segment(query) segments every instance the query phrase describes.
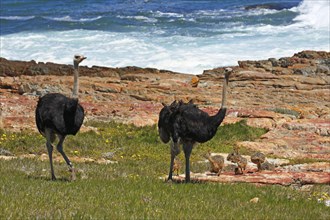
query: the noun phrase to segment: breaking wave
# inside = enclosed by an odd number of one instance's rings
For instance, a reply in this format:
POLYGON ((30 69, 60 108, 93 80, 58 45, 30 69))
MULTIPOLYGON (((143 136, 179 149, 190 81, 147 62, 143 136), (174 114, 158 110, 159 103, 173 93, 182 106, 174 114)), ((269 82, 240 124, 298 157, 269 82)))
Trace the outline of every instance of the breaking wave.
POLYGON ((303 26, 309 26, 315 28, 325 28, 329 29, 330 27, 330 1, 328 0, 304 0, 297 8, 299 15, 293 20, 298 22, 303 26))
POLYGON ((102 16, 100 16, 89 18, 76 18, 78 19, 73 18, 70 16, 64 16, 62 17, 43 17, 46 19, 55 21, 59 21, 76 22, 85 22, 94 21, 98 20, 102 18, 102 16))
POLYGON ((0 16, 0 19, 5 20, 19 20, 23 21, 28 20, 35 18, 35 16, 0 16))

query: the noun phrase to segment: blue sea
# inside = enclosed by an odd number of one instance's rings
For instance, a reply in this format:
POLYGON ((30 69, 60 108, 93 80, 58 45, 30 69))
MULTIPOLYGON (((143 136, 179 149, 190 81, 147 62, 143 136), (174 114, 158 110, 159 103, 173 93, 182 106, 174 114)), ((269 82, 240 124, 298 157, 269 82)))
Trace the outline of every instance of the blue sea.
POLYGON ((31 60, 71 64, 73 54, 83 54, 89 58, 83 62, 88 66, 104 66, 115 67, 134 66, 164 69, 185 73, 201 74, 204 70, 221 66, 236 65, 238 60, 253 60, 291 56, 295 53, 304 50, 321 50, 330 51, 330 0, 172 0, 96 0, 92 1, 76 0, 61 1, 39 0, 1 0, 0 15, 0 56, 14 60, 31 60))

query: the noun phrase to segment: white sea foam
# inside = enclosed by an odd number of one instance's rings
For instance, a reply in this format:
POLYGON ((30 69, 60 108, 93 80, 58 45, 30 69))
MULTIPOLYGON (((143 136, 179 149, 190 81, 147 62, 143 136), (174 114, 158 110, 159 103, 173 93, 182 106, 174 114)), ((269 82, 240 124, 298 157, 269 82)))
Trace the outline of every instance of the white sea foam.
POLYGON ((144 16, 138 15, 140 16, 116 16, 119 18, 133 19, 136 20, 143 21, 147 23, 156 23, 158 20, 156 18, 152 18, 144 16))
POLYGON ((197 15, 206 16, 219 16, 219 14, 221 14, 227 10, 222 9, 218 9, 216 10, 200 10, 196 12, 197 15))
POLYGON ((151 67, 170 70, 185 73, 201 74, 204 70, 220 66, 237 65, 237 60, 250 60, 265 59, 271 57, 279 58, 283 56, 290 56, 299 51, 308 49, 315 50, 329 50, 329 39, 326 31, 321 32, 310 29, 294 29, 287 27, 276 27, 268 25, 248 28, 244 27, 237 27, 237 31, 231 29, 228 33, 205 38, 201 37, 182 36, 178 35, 165 37, 161 37, 139 32, 133 33, 118 33, 99 31, 77 30, 58 32, 20 33, 5 35, 0 37, 1 42, 0 55, 8 59, 23 60, 33 60, 45 62, 53 62, 71 64, 73 54, 80 53, 88 57, 84 64, 90 66, 94 65, 116 67, 130 66, 151 67))
MULTIPOLYGON (((90 66, 94 65, 116 67, 131 66, 150 67, 175 71, 185 73, 201 74, 204 70, 220 66, 237 65, 237 60, 252 60, 265 59, 271 57, 279 58, 285 56, 291 56, 295 53, 304 50, 321 50, 330 51, 329 22, 329 0, 304 0, 299 6, 288 10, 299 14, 295 19, 295 23, 291 25, 281 26, 259 24, 247 25, 239 21, 221 29, 211 29, 215 34, 205 37, 174 35, 166 35, 163 29, 155 29, 152 33, 144 32, 118 33, 114 32, 83 30, 60 31, 31 33, 23 32, 0 36, 1 45, 0 50, 0 56, 10 59, 21 60, 33 60, 45 62, 54 62, 66 64, 71 64, 73 54, 80 53, 88 57, 84 64, 90 66), (219 30, 222 34, 216 34, 219 30)), ((166 17, 175 19, 189 19, 195 17, 173 13, 164 13, 156 12, 154 17, 136 16, 124 17, 130 19, 134 19, 146 22, 157 22, 157 18, 166 17)), ((220 16, 237 16, 228 14, 224 11, 200 11, 204 16, 217 16, 217 12, 223 14, 220 16)), ((62 21, 83 21, 83 19, 76 20, 69 16, 53 18, 62 21)), ((273 10, 253 11, 252 13, 273 13, 273 10)), ((97 17, 88 19, 101 19, 97 17)), ((10 19, 23 19, 13 17, 10 19)))
POLYGON ((0 19, 7 20, 29 20, 35 18, 35 16, 0 16, 0 19))
POLYGON ((85 18, 75 19, 70 16, 64 16, 62 17, 45 17, 43 18, 50 20, 59 21, 76 22, 83 22, 94 21, 102 18, 102 16, 99 16, 91 18, 85 18))
POLYGON ((314 28, 327 28, 330 32, 330 1, 328 0, 304 0, 297 8, 297 10, 300 14, 294 20, 300 23, 297 23, 301 25, 304 26, 308 26, 314 28))
MULTIPOLYGON (((268 9, 258 8, 260 9, 250 10, 249 10, 246 12, 245 13, 250 16, 258 16, 263 15, 274 14, 279 13, 279 10, 272 9, 268 9)), ((284 9, 282 10, 286 10, 288 9, 284 9)))
POLYGON ((179 18, 184 17, 183 14, 170 12, 164 12, 156 11, 155 13, 154 11, 154 16, 157 17, 166 17, 179 18))

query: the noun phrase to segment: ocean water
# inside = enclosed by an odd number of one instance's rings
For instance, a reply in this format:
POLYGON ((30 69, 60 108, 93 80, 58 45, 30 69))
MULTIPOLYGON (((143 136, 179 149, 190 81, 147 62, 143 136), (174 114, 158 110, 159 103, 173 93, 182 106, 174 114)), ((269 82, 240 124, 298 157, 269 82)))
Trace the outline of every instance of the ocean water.
POLYGON ((186 73, 201 74, 203 70, 221 66, 236 65, 238 60, 249 60, 266 59, 272 57, 278 58, 291 55, 302 50, 321 50, 330 51, 330 0, 193 0, 114 0, 110 1, 102 0, 87 1, 81 0, 60 1, 40 0, 1 0, 0 15, 0 56, 8 59, 19 60, 31 60, 71 64, 73 55, 78 53, 89 57, 83 63, 89 66, 93 65, 115 67, 132 66, 149 67, 186 73))

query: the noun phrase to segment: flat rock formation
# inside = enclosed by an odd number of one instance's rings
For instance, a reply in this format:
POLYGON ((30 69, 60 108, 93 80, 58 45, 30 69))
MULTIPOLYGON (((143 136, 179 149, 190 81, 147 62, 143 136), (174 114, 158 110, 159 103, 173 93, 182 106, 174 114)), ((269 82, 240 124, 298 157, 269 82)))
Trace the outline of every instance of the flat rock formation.
MULTIPOLYGON (((244 182, 258 184, 265 184, 289 186, 297 184, 298 186, 313 184, 329 184, 329 173, 321 172, 299 172, 277 171, 264 171, 260 172, 254 172, 248 173, 241 175, 236 175, 232 173, 225 172, 218 176, 207 173, 191 174, 191 182, 209 182, 232 183, 240 183, 244 182)), ((173 177, 174 181, 179 182, 184 182, 185 178, 186 177, 183 175, 173 177)))
MULTIPOLYGON (((270 58, 266 60, 254 61, 239 61, 237 66, 231 67, 234 71, 230 79, 228 95, 228 114, 223 123, 234 123, 243 119, 251 126, 266 128, 268 132, 259 139, 253 142, 242 142, 238 144, 247 148, 283 158, 312 158, 330 162, 330 53, 322 51, 302 51, 292 56, 278 59, 270 58)), ((159 111, 162 107, 162 102, 170 103, 174 100, 194 101, 198 106, 210 114, 215 114, 220 107, 224 67, 206 70, 200 75, 181 74, 170 71, 135 67, 113 68, 95 66, 91 67, 81 66, 80 71, 80 101, 86 111, 86 120, 117 121, 125 123, 132 123, 138 126, 151 125, 157 123, 159 111)), ((25 129, 32 129, 36 131, 34 113, 38 97, 47 93, 56 92, 70 95, 73 84, 73 73, 72 66, 50 63, 15 61, 0 58, 0 128, 18 131, 25 129)))
MULTIPOLYGON (((232 183, 236 183, 245 182, 257 184, 267 184, 287 186, 295 186, 300 187, 304 185, 317 184, 330 184, 330 167, 328 162, 320 162, 289 165, 290 160, 284 159, 278 159, 268 158, 266 159, 267 163, 272 165, 273 169, 266 169, 259 171, 256 164, 252 163, 249 155, 242 155, 248 162, 246 169, 243 174, 235 175, 235 169, 238 165, 225 160, 225 166, 220 176, 218 176, 214 173, 207 171, 203 173, 191 173, 191 180, 195 182, 209 182, 232 183)), ((185 182, 185 174, 181 174, 173 177, 174 181, 179 182, 185 182)), ((221 153, 220 155, 227 159, 227 154, 221 153)), ((208 161, 200 161, 197 163, 208 163, 208 161)))

